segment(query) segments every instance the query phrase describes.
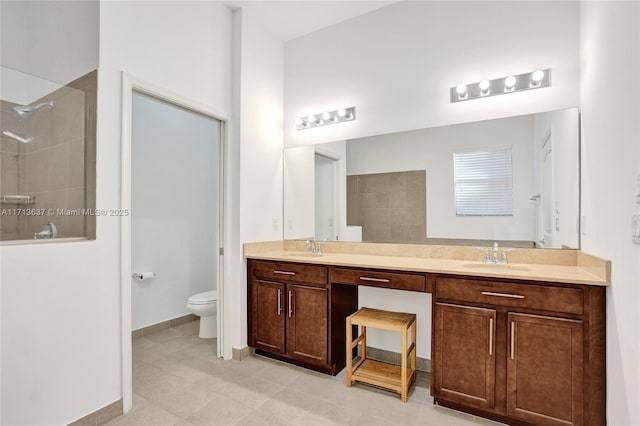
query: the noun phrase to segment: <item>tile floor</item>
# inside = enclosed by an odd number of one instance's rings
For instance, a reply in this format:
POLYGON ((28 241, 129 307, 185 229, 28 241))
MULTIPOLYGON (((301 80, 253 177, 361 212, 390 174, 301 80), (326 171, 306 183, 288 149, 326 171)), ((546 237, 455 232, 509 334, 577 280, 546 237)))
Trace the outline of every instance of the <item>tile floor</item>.
POLYGON ((202 340, 197 337, 198 322, 191 322, 183 325, 133 339, 133 408, 129 413, 110 422, 109 426, 140 425, 158 426, 167 425, 189 426, 194 425, 392 425, 500 425, 487 420, 433 405, 429 392, 429 375, 420 373, 406 404, 402 403, 396 394, 360 384, 348 389, 345 384, 345 372, 333 377, 258 356, 239 361, 224 361, 215 356, 216 340, 202 340))

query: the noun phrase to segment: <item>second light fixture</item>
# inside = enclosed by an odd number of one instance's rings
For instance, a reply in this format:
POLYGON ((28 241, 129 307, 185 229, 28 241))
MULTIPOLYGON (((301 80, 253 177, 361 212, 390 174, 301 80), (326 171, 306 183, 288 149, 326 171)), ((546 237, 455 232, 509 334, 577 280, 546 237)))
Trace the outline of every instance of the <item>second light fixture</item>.
POLYGON ((322 113, 309 115, 305 117, 298 117, 295 121, 297 131, 326 125, 330 124, 334 124, 346 121, 351 121, 355 119, 355 107, 350 107, 348 108, 343 108, 332 111, 326 111, 322 113))
POLYGON ((551 78, 550 80, 551 69, 545 69, 517 75, 511 75, 495 79, 489 80, 484 79, 476 83, 466 84, 460 84, 450 88, 450 99, 451 103, 514 92, 525 90, 535 89, 550 86, 551 78))

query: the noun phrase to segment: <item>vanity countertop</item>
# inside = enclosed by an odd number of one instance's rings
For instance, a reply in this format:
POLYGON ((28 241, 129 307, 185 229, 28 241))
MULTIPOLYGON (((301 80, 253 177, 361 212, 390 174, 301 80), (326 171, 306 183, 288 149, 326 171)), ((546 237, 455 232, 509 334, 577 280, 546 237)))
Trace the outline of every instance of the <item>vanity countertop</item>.
POLYGON ((431 257, 420 248, 409 245, 393 244, 382 245, 391 251, 376 243, 371 249, 372 244, 361 243, 329 243, 331 250, 326 250, 319 256, 305 251, 299 244, 278 241, 261 243, 247 243, 244 247, 244 254, 246 258, 276 261, 379 269, 433 273, 533 281, 607 286, 610 281, 610 262, 573 250, 548 250, 555 253, 539 253, 547 250, 540 250, 522 249, 512 255, 516 262, 503 265, 484 264, 480 261, 482 254, 472 247, 449 249, 442 245, 437 257, 431 257), (362 253, 352 253, 358 244, 362 245, 362 253), (531 257, 527 258, 527 252, 531 252, 531 257), (546 259, 551 263, 543 263, 546 259))

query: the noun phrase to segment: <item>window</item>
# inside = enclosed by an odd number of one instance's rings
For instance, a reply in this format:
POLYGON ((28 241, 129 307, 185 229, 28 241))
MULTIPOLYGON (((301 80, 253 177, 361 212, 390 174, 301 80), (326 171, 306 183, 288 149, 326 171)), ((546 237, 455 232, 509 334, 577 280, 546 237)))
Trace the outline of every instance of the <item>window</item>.
POLYGON ((512 155, 511 147, 506 148, 488 149, 480 151, 454 153, 455 208, 457 216, 513 216, 513 178, 512 155))

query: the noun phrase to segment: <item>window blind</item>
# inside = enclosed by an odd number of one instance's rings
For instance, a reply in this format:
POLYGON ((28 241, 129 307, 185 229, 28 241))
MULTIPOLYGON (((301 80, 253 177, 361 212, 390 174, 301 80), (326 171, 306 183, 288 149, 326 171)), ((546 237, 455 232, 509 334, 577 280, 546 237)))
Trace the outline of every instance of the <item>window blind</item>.
POLYGON ((511 147, 495 149, 487 149, 480 151, 454 153, 455 206, 457 216, 513 216, 513 178, 512 155, 511 147))

